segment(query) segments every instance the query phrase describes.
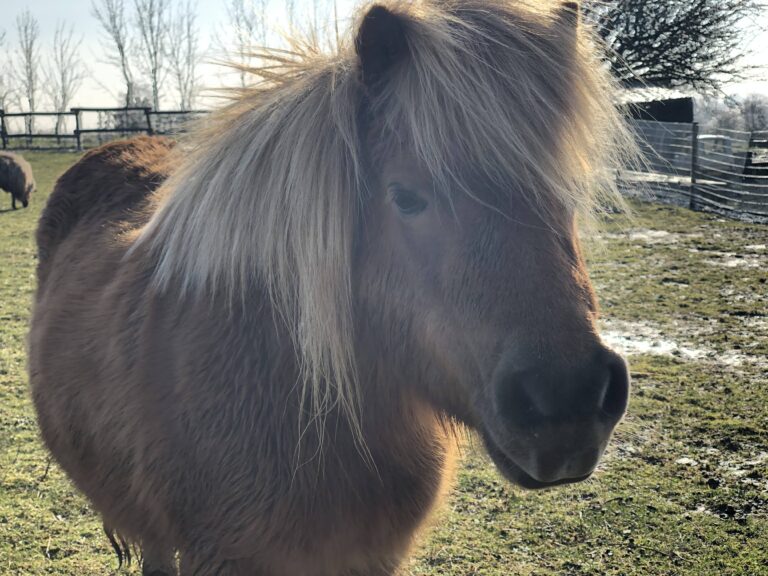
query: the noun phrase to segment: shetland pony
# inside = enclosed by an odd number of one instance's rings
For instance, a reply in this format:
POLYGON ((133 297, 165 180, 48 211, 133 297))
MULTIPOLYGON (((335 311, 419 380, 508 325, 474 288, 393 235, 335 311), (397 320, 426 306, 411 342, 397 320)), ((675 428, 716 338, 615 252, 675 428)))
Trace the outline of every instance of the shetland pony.
POLYGON ((626 149, 626 133, 611 103, 611 89, 573 3, 547 5, 493 0, 436 0, 377 4, 362 11, 352 35, 331 56, 298 44, 294 53, 267 52, 260 82, 214 116, 196 136, 172 149, 170 142, 145 137, 111 144, 87 154, 59 180, 38 227, 39 283, 30 336, 31 386, 43 439, 61 466, 101 515, 108 532, 142 548, 145 574, 311 576, 389 575, 395 573, 441 490, 451 458, 452 432, 458 424, 476 430, 501 473, 518 486, 541 489, 590 477, 628 401, 628 374, 624 361, 602 344, 595 327, 597 304, 579 247, 576 225, 612 196, 611 167, 626 149))
POLYGON ((12 200, 12 208, 16 211, 16 204, 17 200, 21 202, 23 207, 28 207, 30 196, 36 189, 36 184, 30 164, 20 155, 9 152, 0 151, 0 190, 4 190, 10 193, 12 200))

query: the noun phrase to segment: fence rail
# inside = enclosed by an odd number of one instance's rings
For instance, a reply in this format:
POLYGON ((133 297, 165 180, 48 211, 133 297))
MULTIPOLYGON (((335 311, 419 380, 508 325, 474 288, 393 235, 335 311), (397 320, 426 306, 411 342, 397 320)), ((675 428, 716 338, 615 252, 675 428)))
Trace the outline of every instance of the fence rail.
POLYGON ((0 140, 3 149, 82 149, 97 146, 116 137, 124 137, 138 133, 172 135, 186 131, 189 122, 206 114, 203 110, 186 111, 178 110, 155 111, 149 107, 93 108, 78 107, 64 112, 18 112, 10 113, 0 109, 0 140))
POLYGON ((701 131, 698 124, 666 123, 632 119, 631 125, 646 159, 642 169, 626 170, 620 173, 620 186, 629 194, 650 193, 659 199, 687 205, 692 209, 716 211, 731 216, 745 216, 761 220, 768 220, 768 132, 749 132, 721 129, 701 131))
MULTIPOLYGON (((724 129, 701 131, 697 124, 670 123, 642 120, 629 120, 646 161, 640 168, 626 169, 618 174, 620 187, 628 194, 652 194, 658 199, 686 205, 693 209, 709 209, 732 216, 746 216, 768 221, 768 131, 751 133, 724 129)), ((0 109, 0 137, 3 149, 81 149, 97 146, 115 137, 126 137, 137 133, 154 134, 177 134, 185 131, 190 121, 205 115, 208 111, 153 110, 149 107, 124 107, 120 108, 73 108, 67 112, 24 112, 8 113, 0 109)))

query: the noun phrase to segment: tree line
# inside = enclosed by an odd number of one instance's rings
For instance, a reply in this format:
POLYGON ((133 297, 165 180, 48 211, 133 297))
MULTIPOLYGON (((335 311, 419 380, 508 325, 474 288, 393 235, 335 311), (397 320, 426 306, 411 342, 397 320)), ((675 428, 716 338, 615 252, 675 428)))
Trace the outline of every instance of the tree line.
POLYGON ((696 118, 704 131, 721 129, 754 132, 768 132, 768 95, 762 94, 750 94, 742 98, 727 97, 723 98, 701 98, 696 100, 696 118))
POLYGON ((584 0, 586 18, 591 21, 605 48, 605 62, 611 69, 615 78, 627 89, 665 88, 696 94, 696 116, 703 127, 753 131, 768 130, 768 94, 751 94, 741 98, 725 95, 723 88, 729 84, 761 76, 768 79, 768 59, 764 59, 763 66, 748 63, 750 40, 759 33, 766 33, 766 21, 760 21, 768 12, 768 3, 760 0, 584 0))
MULTIPOLYGON (((92 0, 90 12, 100 31, 99 42, 103 61, 119 73, 122 86, 118 97, 120 106, 151 106, 157 110, 162 103, 181 110, 193 110, 199 100, 201 88, 201 64, 214 54, 239 65, 238 80, 243 87, 249 82, 245 69, 251 62, 252 47, 263 46, 268 42, 268 30, 274 23, 275 11, 267 0, 226 0, 226 20, 222 29, 213 31, 207 38, 203 36, 198 20, 197 5, 193 0, 180 0, 175 4, 170 0, 92 0)), ((58 22, 51 42, 45 46, 41 40, 39 21, 28 8, 14 18, 16 38, 12 47, 7 40, 7 31, 0 29, 0 109, 14 108, 32 112, 39 110, 42 101, 56 112, 68 111, 84 82, 91 73, 84 61, 82 51, 83 36, 76 33, 73 24, 58 22)), ((309 12, 300 14, 306 22, 298 22, 297 0, 285 0, 279 7, 289 29, 325 30, 335 12, 335 0, 314 0, 309 3, 309 12)))
POLYGON ((585 10, 606 47, 606 59, 617 79, 626 87, 659 86, 669 88, 686 88, 705 93, 719 92, 725 84, 747 79, 752 71, 766 73, 766 69, 744 63, 750 52, 748 40, 766 26, 758 20, 768 11, 768 4, 763 0, 584 0, 585 10))
MULTIPOLYGON (((196 4, 191 0, 131 0, 91 0, 91 14, 99 28, 102 58, 119 73, 122 85, 119 96, 120 105, 160 108, 161 102, 183 110, 195 109, 201 90, 201 64, 214 50, 238 66, 238 82, 245 88, 254 47, 274 43, 269 34, 278 15, 290 28, 327 36, 331 44, 338 39, 336 4, 334 0, 314 0, 302 3, 305 9, 299 13, 296 0, 285 0, 275 9, 276 0, 226 0, 226 27, 204 38, 199 25, 196 4)), ((715 97, 726 84, 746 78, 756 68, 745 63, 749 34, 756 32, 756 16, 768 8, 763 0, 582 0, 585 16, 594 26, 605 47, 605 62, 625 88, 650 87, 685 89, 715 97)), ((67 111, 89 73, 81 54, 82 36, 77 35, 72 24, 58 22, 50 45, 42 46, 38 21, 28 8, 15 17, 15 46, 7 46, 6 32, 0 29, 0 108, 16 107, 28 111, 37 110, 43 97, 55 111, 67 111)), ((745 123, 762 129, 764 101, 758 95, 746 102, 745 123)))

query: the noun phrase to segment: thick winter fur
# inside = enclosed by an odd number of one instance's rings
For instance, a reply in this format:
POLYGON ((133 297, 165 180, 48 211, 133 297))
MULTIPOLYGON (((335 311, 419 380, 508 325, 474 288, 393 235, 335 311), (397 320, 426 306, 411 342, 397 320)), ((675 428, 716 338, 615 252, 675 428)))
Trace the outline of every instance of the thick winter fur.
POLYGON ((4 152, 0 151, 0 188, 10 193, 12 198, 12 207, 16 210, 16 200, 20 201, 24 207, 28 206, 30 196, 36 189, 36 184, 33 175, 32 169, 28 162, 20 155, 9 152, 4 152))
POLYGON ((593 325, 595 304, 574 234, 576 213, 588 215, 611 190, 611 163, 625 152, 625 133, 610 100, 611 89, 594 58, 586 32, 576 23, 574 4, 510 3, 493 0, 388 3, 363 14, 352 36, 331 56, 297 44, 296 54, 270 53, 271 63, 253 73, 263 79, 173 151, 167 141, 145 138, 111 144, 88 154, 58 181, 38 228, 39 284, 30 338, 30 377, 42 435, 53 455, 103 516, 106 526, 145 548, 146 567, 173 571, 172 551, 180 552, 182 574, 299 576, 388 575, 395 572, 439 493, 451 455, 450 421, 485 429, 486 393, 470 383, 490 381, 510 322, 532 322, 536 350, 566 362, 600 344, 593 325), (404 178, 427 182, 429 205, 445 212, 414 232, 415 219, 399 216, 383 183, 393 162, 404 178), (472 361, 458 353, 481 342, 490 344, 472 361), (438 270, 431 252, 445 247, 451 255, 438 270), (541 251, 539 258, 510 248, 522 246, 541 251), (445 339, 467 338, 472 346, 445 339))

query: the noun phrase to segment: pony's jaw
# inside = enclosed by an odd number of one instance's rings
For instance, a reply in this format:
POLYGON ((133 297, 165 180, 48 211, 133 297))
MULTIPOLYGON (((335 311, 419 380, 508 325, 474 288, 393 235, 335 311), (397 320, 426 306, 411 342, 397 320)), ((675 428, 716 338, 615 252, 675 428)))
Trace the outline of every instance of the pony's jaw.
POLYGON ((533 490, 549 488, 583 481, 589 478, 594 470, 594 467, 587 473, 583 475, 570 477, 564 477, 556 480, 544 481, 539 480, 530 475, 500 448, 498 446, 487 431, 481 429, 480 433, 487 451, 499 472, 510 482, 526 489, 533 490))

